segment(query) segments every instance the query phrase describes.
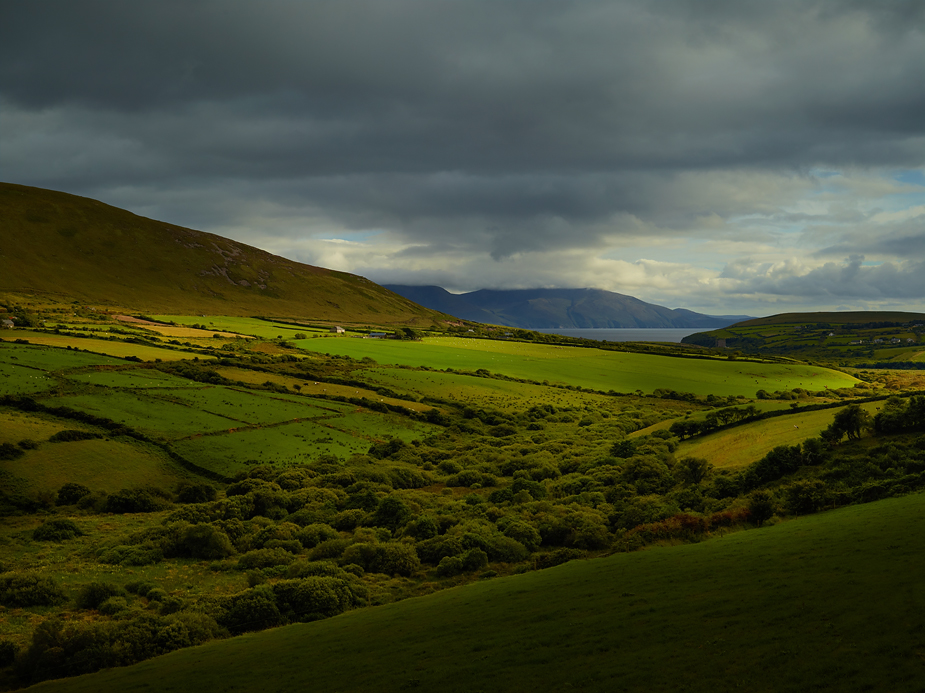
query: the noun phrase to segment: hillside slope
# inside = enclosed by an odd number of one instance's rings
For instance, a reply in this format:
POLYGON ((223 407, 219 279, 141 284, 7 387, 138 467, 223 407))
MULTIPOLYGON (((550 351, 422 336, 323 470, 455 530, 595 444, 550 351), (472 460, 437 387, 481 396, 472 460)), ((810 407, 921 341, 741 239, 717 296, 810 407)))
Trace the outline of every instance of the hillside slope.
POLYGON ((465 319, 528 329, 582 328, 688 328, 692 327, 719 328, 747 318, 743 316, 720 317, 704 315, 684 309, 671 309, 648 303, 634 297, 598 289, 564 289, 480 290, 457 295, 435 286, 385 285, 392 291, 433 309, 447 312, 465 319))
POLYGON ((96 305, 125 306, 154 313, 219 314, 244 316, 261 315, 353 323, 428 325, 447 318, 397 295, 360 276, 298 263, 222 237, 142 217, 91 199, 53 191, 0 182, 0 292, 33 293, 96 305))
POLYGON ((824 513, 754 531, 741 532, 698 544, 618 555, 475 584, 380 607, 355 611, 321 622, 285 627, 180 651, 130 667, 37 686, 34 690, 72 693, 135 690, 155 686, 160 690, 317 691, 479 690, 710 691, 738 689, 756 692, 813 691, 921 691, 925 642, 925 584, 920 579, 925 533, 912 531, 925 519, 925 495, 920 494, 824 513))

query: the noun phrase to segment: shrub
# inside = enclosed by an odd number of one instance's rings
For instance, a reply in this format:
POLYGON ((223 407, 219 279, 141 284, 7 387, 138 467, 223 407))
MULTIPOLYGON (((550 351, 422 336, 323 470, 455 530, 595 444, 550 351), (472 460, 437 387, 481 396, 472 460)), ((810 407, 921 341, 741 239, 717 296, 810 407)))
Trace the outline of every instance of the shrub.
POLYGON ((268 585, 261 585, 224 599, 224 610, 217 620, 219 624, 225 627, 234 634, 260 630, 284 624, 284 619, 277 606, 274 593, 268 585))
POLYGON ((437 567, 437 574, 442 577, 450 577, 465 572, 472 572, 480 569, 488 565, 488 556, 481 548, 473 548, 458 556, 449 556, 442 559, 437 567))
POLYGON ((111 616, 128 609, 128 603, 125 597, 117 596, 113 596, 101 603, 98 607, 99 612, 102 614, 111 616))
POLYGON ((129 513, 146 513, 159 511, 165 509, 168 505, 165 499, 156 491, 152 489, 124 489, 109 495, 106 499, 104 507, 106 512, 118 514, 129 513))
POLYGON ((144 596, 151 590, 158 586, 154 583, 143 581, 135 581, 126 584, 125 589, 131 593, 140 596, 144 596))
POLYGON ((163 552, 160 547, 149 543, 138 545, 118 545, 105 550, 99 554, 99 562, 110 565, 135 566, 153 565, 163 560, 163 552))
POLYGON ((351 540, 339 537, 323 541, 313 548, 309 554, 309 558, 314 561, 324 559, 337 558, 341 556, 346 548, 350 545, 351 540))
POLYGON ((51 606, 65 603, 67 598, 63 590, 52 578, 33 574, 19 574, 15 575, 0 575, 0 604, 7 607, 51 606))
POLYGON ((188 525, 181 530, 180 536, 174 548, 177 555, 210 560, 224 558, 234 554, 235 550, 227 534, 210 524, 188 525))
POLYGON ((90 494, 91 490, 87 487, 81 484, 69 482, 63 485, 59 490, 56 497, 56 505, 60 506, 76 504, 81 498, 90 494))
POLYGON ((290 621, 311 621, 336 615, 351 607, 354 602, 354 597, 349 585, 345 580, 334 577, 318 576, 301 579, 284 580, 276 583, 271 587, 279 610, 285 614, 290 621))
POLYGON ((57 542, 69 540, 84 534, 74 522, 68 519, 54 519, 46 521, 33 531, 33 539, 41 541, 53 541, 57 542))
POLYGON ((208 483, 200 483, 198 484, 182 484, 178 487, 177 494, 177 501, 183 503, 198 503, 211 502, 215 500, 217 495, 216 489, 208 483))
POLYGON ((293 561, 293 555, 287 551, 281 548, 266 548, 264 549, 256 549, 246 553, 238 559, 238 568, 242 570, 259 569, 275 566, 288 565, 293 561))
POLYGON ((363 524, 367 516, 367 512, 358 508, 346 510, 334 516, 331 524, 337 529, 343 531, 350 531, 363 524))
POLYGON ((84 609, 98 609, 101 604, 110 598, 118 596, 121 597, 125 595, 126 591, 123 587, 111 583, 97 582, 92 582, 83 585, 79 591, 75 601, 77 608, 84 609))
POLYGON ((381 527, 385 527, 394 532, 406 524, 411 517, 411 509, 401 499, 391 496, 382 499, 369 521, 374 526, 381 527))
POLYGON ((515 540, 531 551, 536 550, 539 546, 542 540, 538 531, 528 523, 518 520, 506 524, 502 530, 505 536, 515 540))
POLYGON ((324 541, 339 538, 339 533, 329 525, 321 523, 315 523, 306 526, 294 533, 294 538, 301 542, 302 546, 307 549, 313 548, 324 541))
POLYGON ((92 432, 73 429, 67 429, 58 432, 49 437, 49 442, 72 442, 85 440, 102 438, 102 435, 92 432))
POLYGON ((2 443, 0 446, 0 461, 10 460, 14 460, 22 456, 24 452, 13 444, 11 443, 2 443))
POLYGON ((359 543, 351 545, 343 553, 343 563, 360 565, 367 572, 383 573, 391 575, 396 574, 409 577, 420 568, 420 560, 412 545, 395 542, 384 543, 359 543))
POLYGON ((316 576, 339 577, 343 577, 345 571, 335 563, 331 561, 302 561, 293 562, 287 569, 286 574, 287 578, 302 578, 316 576))

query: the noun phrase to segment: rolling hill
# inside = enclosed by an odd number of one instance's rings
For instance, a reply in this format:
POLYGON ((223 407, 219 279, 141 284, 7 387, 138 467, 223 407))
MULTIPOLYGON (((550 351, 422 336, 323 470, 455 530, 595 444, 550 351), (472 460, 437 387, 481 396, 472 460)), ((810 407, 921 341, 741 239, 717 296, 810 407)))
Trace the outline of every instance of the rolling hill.
POLYGON ((304 318, 326 321, 378 325, 399 324, 425 326, 448 318, 385 289, 363 277, 295 262, 223 237, 145 218, 86 197, 0 182, 0 292, 35 294, 63 301, 104 306, 126 306, 149 312, 304 318))
POLYGON ((564 289, 480 290, 462 294, 453 294, 438 286, 385 285, 391 290, 424 306, 470 320, 527 329, 584 328, 718 328, 749 318, 745 316, 710 316, 683 309, 671 309, 642 301, 634 297, 598 289, 564 289))

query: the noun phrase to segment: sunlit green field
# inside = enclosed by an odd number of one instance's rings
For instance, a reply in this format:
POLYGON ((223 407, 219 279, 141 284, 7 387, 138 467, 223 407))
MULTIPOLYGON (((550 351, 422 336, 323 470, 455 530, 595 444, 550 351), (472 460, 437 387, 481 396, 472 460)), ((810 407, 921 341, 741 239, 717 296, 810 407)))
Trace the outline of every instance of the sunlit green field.
POLYGON ((315 334, 320 334, 326 331, 308 327, 274 322, 253 318, 243 318, 223 316, 156 315, 152 316, 155 320, 189 326, 197 324, 206 325, 211 330, 258 337, 266 339, 275 339, 279 338, 292 339, 296 333, 315 334))
MULTIPOLYGON (((794 446, 819 435, 832 421, 836 410, 826 409, 817 411, 801 412, 737 426, 729 430, 709 434, 681 442, 677 451, 679 457, 688 456, 705 458, 718 468, 746 466, 762 458, 775 447, 783 445, 794 446)), ((878 402, 859 405, 872 415, 876 414, 878 402)))
POLYGON ((166 388, 198 388, 205 387, 204 384, 177 377, 167 373, 151 369, 134 368, 123 370, 105 370, 75 373, 68 375, 70 379, 76 382, 98 386, 135 389, 166 388))
POLYGON ((851 386, 858 381, 846 374, 819 367, 787 364, 679 358, 574 347, 539 345, 509 341, 456 338, 428 338, 420 342, 342 337, 328 340, 298 340, 295 344, 303 350, 344 355, 357 359, 368 357, 380 363, 474 371, 480 369, 535 381, 566 384, 606 391, 631 392, 638 390, 648 393, 660 388, 703 395, 743 395, 751 397, 759 390, 788 390, 798 387, 814 390, 851 386))
MULTIPOLYGON (((65 483, 77 481, 98 490, 110 492, 122 489, 149 485, 166 488, 174 487, 179 479, 188 475, 160 450, 131 441, 95 439, 71 442, 42 442, 37 449, 28 451, 17 460, 0 461, 0 469, 27 483, 30 491, 56 491, 65 483)), ((75 427, 68 425, 58 425, 57 430, 75 427)))
POLYGON ((24 330, 18 330, 17 338, 25 339, 31 344, 64 348, 78 349, 116 357, 126 357, 133 356, 146 361, 152 361, 159 359, 165 361, 188 359, 195 357, 206 359, 214 358, 207 355, 203 356, 187 351, 167 349, 118 341, 110 341, 106 339, 98 339, 49 334, 24 330))
POLYGON ((0 368, 5 363, 9 363, 44 370, 54 370, 76 368, 85 366, 108 365, 124 365, 125 361, 96 354, 58 348, 44 348, 40 346, 32 346, 0 342, 0 368))
POLYGON ((394 415, 350 412, 314 421, 309 420, 275 426, 228 431, 222 434, 194 436, 174 442, 171 447, 183 456, 212 471, 229 476, 255 463, 285 465, 308 463, 325 454, 347 457, 353 454, 365 454, 373 442, 392 436, 408 441, 432 434, 436 428, 394 415))
POLYGON ((398 392, 418 393, 424 396, 457 401, 477 408, 488 407, 504 411, 515 411, 528 409, 533 406, 550 404, 556 407, 583 407, 587 405, 609 408, 615 403, 614 398, 599 394, 491 378, 484 378, 467 375, 396 368, 370 368, 355 372, 356 377, 361 378, 376 386, 383 386, 398 392))

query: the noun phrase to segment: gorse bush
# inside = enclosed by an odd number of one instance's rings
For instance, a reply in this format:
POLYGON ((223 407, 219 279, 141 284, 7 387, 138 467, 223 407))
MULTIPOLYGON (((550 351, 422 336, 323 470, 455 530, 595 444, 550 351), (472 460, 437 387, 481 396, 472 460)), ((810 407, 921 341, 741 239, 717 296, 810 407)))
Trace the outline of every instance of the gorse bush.
POLYGON ((33 531, 33 539, 41 541, 65 541, 79 536, 83 536, 84 532, 71 520, 67 519, 52 519, 45 522, 33 531))
POLYGON ((66 594, 53 578, 32 573, 10 574, 0 575, 0 605, 11 607, 51 606, 65 603, 67 599, 66 594))

